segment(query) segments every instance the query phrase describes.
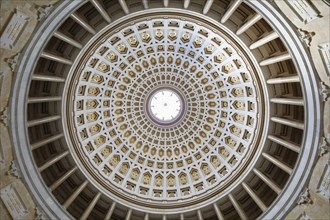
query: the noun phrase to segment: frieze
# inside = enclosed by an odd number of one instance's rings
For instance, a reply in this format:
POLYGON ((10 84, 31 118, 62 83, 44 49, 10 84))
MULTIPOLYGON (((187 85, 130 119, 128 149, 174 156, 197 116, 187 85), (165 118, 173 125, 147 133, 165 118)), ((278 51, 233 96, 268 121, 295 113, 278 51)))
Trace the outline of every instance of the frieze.
POLYGON ((320 13, 313 4, 312 2, 305 0, 298 0, 300 1, 294 0, 286 0, 286 2, 289 6, 301 20, 302 21, 305 23, 307 23, 311 22, 311 21, 321 17, 320 13))
POLYGON ((311 198, 310 197, 309 189, 307 188, 306 187, 304 191, 303 191, 299 197, 297 204, 299 205, 306 204, 311 204, 312 202, 311 198))
POLYGON ((35 216, 34 220, 45 220, 46 218, 43 212, 37 207, 35 207, 35 216))
POLYGON ((17 54, 10 58, 8 58, 5 60, 8 64, 9 65, 12 72, 14 72, 18 61, 18 59, 20 55, 20 53, 17 53, 17 54))
POLYGON ((2 35, 0 39, 1 43, 0 42, 0 47, 6 49, 11 49, 13 48, 20 37, 26 25, 30 18, 23 13, 16 9, 16 11, 11 18, 2 35))
POLYGON ((320 83, 320 87, 319 89, 321 97, 323 101, 327 101, 329 99, 330 93, 330 88, 323 82, 320 83))
POLYGON ((13 184, 10 184, 0 190, 0 196, 5 206, 8 210, 13 219, 23 219, 28 213, 26 206, 23 201, 13 184))
POLYGON ((315 32, 310 32, 306 30, 304 30, 300 28, 300 29, 297 30, 300 32, 300 36, 301 40, 305 42, 308 47, 312 46, 311 45, 313 35, 314 36, 315 36, 315 32))
POLYGON ((6 106, 0 113, 0 123, 4 124, 7 128, 8 126, 9 121, 8 116, 8 109, 6 106))
POLYGON ((330 165, 328 164, 326 164, 324 171, 324 172, 320 181, 319 187, 318 188, 316 192, 321 195, 327 198, 328 200, 330 197, 330 165))
POLYGON ((51 5, 47 5, 41 6, 37 5, 36 8, 38 15, 38 21, 40 21, 44 18, 47 17, 48 13, 49 14, 53 7, 53 5, 49 4, 51 5))
POLYGON ((326 42, 328 43, 323 43, 319 45, 318 46, 320 55, 324 64, 326 71, 329 77, 330 73, 330 42, 326 42))
POLYGON ((15 161, 11 161, 9 170, 8 171, 8 175, 11 175, 15 177, 20 178, 20 173, 19 169, 16 165, 15 161))
POLYGON ((307 212, 303 212, 299 217, 297 220, 313 220, 305 213, 307 212))
POLYGON ((330 147, 329 148, 329 144, 327 142, 325 137, 323 137, 322 136, 321 141, 319 148, 319 156, 322 156, 328 152, 330 147))

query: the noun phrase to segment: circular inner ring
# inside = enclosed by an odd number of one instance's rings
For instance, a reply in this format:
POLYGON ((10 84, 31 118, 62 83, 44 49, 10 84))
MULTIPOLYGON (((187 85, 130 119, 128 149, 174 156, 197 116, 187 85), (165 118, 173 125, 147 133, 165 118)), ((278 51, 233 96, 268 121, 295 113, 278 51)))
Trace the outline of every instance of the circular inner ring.
POLYGON ((146 107, 147 113, 151 120, 157 124, 162 125, 172 125, 178 122, 182 117, 184 113, 185 105, 182 96, 178 92, 171 88, 159 88, 151 92, 147 100, 146 107))
POLYGON ((115 32, 111 29, 105 31, 98 39, 111 39, 105 41, 97 40, 80 55, 87 54, 77 65, 71 74, 76 84, 67 84, 69 92, 69 110, 64 106, 70 115, 74 115, 69 123, 80 133, 69 133, 73 141, 72 146, 79 155, 78 163, 82 160, 81 166, 104 187, 109 196, 117 196, 132 205, 148 203, 153 208, 165 208, 169 210, 177 206, 176 202, 180 200, 180 209, 202 200, 213 200, 219 192, 227 193, 227 189, 245 170, 247 163, 257 156, 256 152, 261 122, 255 115, 263 113, 263 107, 256 99, 260 95, 253 62, 246 57, 241 48, 235 45, 220 27, 218 32, 211 31, 208 23, 196 24, 195 20, 180 20, 175 17, 161 17, 155 16, 149 21, 134 19, 134 24, 123 24, 123 31, 115 32), (173 120, 159 120, 151 110, 151 100, 162 90, 174 91, 181 101, 179 114, 172 114, 173 120), (194 31, 188 28, 181 34, 179 27, 193 27, 194 31), (125 35, 132 30, 136 30, 131 35, 125 35), (82 70, 77 67, 82 65, 86 67, 82 70), (161 29, 157 26, 159 22, 163 25, 161 29), (155 37, 149 33, 159 33, 155 37), (167 36, 167 28, 171 28, 167 36), (140 29, 137 27, 149 27, 140 29))

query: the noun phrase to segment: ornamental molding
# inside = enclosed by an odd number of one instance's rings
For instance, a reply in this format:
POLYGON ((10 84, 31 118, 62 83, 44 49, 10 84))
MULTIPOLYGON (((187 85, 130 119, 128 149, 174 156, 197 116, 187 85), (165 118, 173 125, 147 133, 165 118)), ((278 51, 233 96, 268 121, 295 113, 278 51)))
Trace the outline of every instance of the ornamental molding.
POLYGON ((328 78, 328 85, 330 81, 330 42, 326 42, 318 45, 319 52, 325 68, 325 70, 328 75, 327 80, 328 78))
POLYGON ((300 20, 306 24, 318 18, 319 18, 323 17, 315 6, 312 2, 313 1, 303 0, 298 0, 300 1, 294 0, 285 0, 285 1, 293 11, 299 18, 300 20))
POLYGON ((9 66, 13 74, 14 72, 20 55, 20 53, 17 53, 17 54, 9 58, 5 59, 5 61, 9 66))
POLYGON ((1 123, 7 127, 8 127, 9 123, 8 108, 9 107, 5 107, 0 113, 0 123, 1 123))
POLYGON ((42 21, 52 10, 54 6, 55 5, 50 4, 49 5, 45 5, 39 6, 41 5, 36 5, 36 7, 35 7, 37 11, 38 18, 37 19, 38 21, 42 21))
POLYGON ((320 85, 320 94, 323 101, 324 102, 326 102, 329 98, 330 94, 330 90, 329 86, 328 86, 323 82, 321 82, 320 85))
POLYGON ((17 9, 16 9, 4 30, 4 31, 1 36, 0 41, 0 47, 5 49, 9 49, 9 50, 13 49, 19 39, 30 18, 27 16, 22 12, 17 9))
POLYGON ((29 213, 26 205, 23 201, 21 197, 21 195, 16 188, 15 184, 11 183, 0 190, 0 196, 5 206, 13 219, 24 219, 28 214, 29 213))
POLYGON ((305 42, 308 47, 312 46, 311 45, 312 39, 314 35, 315 37, 315 32, 310 32, 306 30, 304 30, 301 28, 298 29, 298 30, 301 36, 300 35, 301 40, 305 42))
POLYGON ((325 154, 329 151, 330 147, 329 143, 328 143, 326 138, 325 137, 321 137, 321 141, 319 147, 319 156, 323 156, 325 154))
POLYGON ((325 165, 324 170, 322 176, 320 180, 319 186, 316 192, 322 196, 328 199, 330 198, 330 160, 327 161, 329 162, 325 165))
POLYGON ((312 218, 311 218, 307 215, 305 211, 304 211, 297 220, 312 220, 312 218))
POLYGON ((21 178, 20 171, 16 164, 17 163, 13 160, 14 161, 11 161, 9 170, 8 170, 7 174, 10 175, 11 175, 17 178, 21 178))
POLYGON ((35 215, 34 220, 46 220, 47 219, 45 215, 40 209, 39 207, 35 207, 34 211, 35 209, 35 215))
POLYGON ((306 187, 300 195, 297 203, 298 205, 307 204, 305 205, 310 204, 312 203, 312 201, 310 197, 309 189, 307 188, 306 187))

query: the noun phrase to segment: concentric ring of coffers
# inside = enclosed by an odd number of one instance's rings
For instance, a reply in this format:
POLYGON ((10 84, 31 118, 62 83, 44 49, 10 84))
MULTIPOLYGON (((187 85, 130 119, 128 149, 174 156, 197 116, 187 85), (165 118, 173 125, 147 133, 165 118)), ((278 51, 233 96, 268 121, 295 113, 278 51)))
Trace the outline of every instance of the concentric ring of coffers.
MULTIPOLYGON (((284 51, 290 55, 290 63, 286 65, 286 61, 266 65, 271 71, 264 72, 268 86, 264 81, 263 86, 265 94, 266 109, 281 106, 277 104, 272 104, 268 99, 267 91, 282 94, 283 86, 299 90, 301 92, 304 105, 302 109, 303 117, 294 111, 290 112, 290 117, 298 118, 304 126, 298 132, 299 140, 294 141, 297 146, 296 150, 298 157, 291 162, 296 164, 291 167, 294 172, 289 174, 287 179, 281 179, 276 172, 284 169, 276 163, 273 179, 270 183, 276 183, 275 179, 282 181, 279 188, 272 188, 278 195, 270 199, 273 203, 267 204, 268 208, 255 214, 261 218, 282 218, 286 215, 288 208, 292 207, 301 191, 305 186, 312 171, 318 148, 321 123, 318 119, 320 118, 320 102, 318 81, 308 53, 295 31, 291 27, 280 12, 275 9, 271 2, 263 1, 243 1, 238 10, 231 10, 231 17, 226 13, 222 13, 221 9, 226 12, 223 7, 231 6, 230 2, 214 1, 213 5, 218 7, 221 2, 222 6, 216 14, 214 9, 211 14, 220 18, 214 20, 214 24, 220 21, 232 30, 236 30, 242 22, 236 16, 248 6, 252 8, 255 13, 262 15, 261 25, 257 24, 251 27, 254 31, 247 31, 239 36, 242 40, 246 35, 252 38, 245 43, 250 46, 252 50, 251 57, 269 46, 285 45, 284 51), (264 27, 265 22, 271 26, 271 35, 261 35, 261 41, 271 36, 276 36, 270 42, 253 48, 258 37, 249 34, 260 28, 264 27), (290 77, 285 77, 272 68, 277 64, 291 67, 294 71, 290 72, 290 77), (227 25, 236 24, 233 28, 227 25), (290 79, 286 83, 282 79, 290 79), (298 175, 302 172, 306 175, 298 175)), ((45 184, 55 175, 53 169, 62 169, 62 166, 57 166, 52 157, 43 158, 45 149, 50 145, 44 145, 37 149, 35 147, 40 139, 33 138, 35 132, 39 133, 39 126, 31 127, 26 131, 30 123, 28 115, 35 112, 29 99, 38 94, 30 92, 37 86, 41 87, 47 83, 61 89, 57 92, 62 93, 62 84, 66 79, 67 70, 59 72, 51 72, 54 82, 48 82, 50 77, 46 75, 37 75, 42 72, 34 72, 36 63, 44 63, 56 58, 62 58, 55 61, 55 66, 61 66, 61 62, 65 62, 65 67, 71 67, 70 60, 55 56, 47 56, 57 48, 45 48, 47 41, 51 44, 59 43, 59 39, 52 37, 55 32, 64 30, 59 27, 65 19, 70 20, 76 13, 83 16, 82 12, 77 10, 80 6, 85 6, 91 3, 78 1, 68 2, 64 1, 57 6, 54 11, 49 14, 36 30, 20 61, 17 66, 15 73, 16 78, 13 91, 13 96, 10 111, 11 130, 16 157, 24 179, 30 191, 34 194, 35 200, 47 215, 63 219, 75 216, 75 212, 63 205, 63 201, 57 198, 55 203, 53 199, 45 199, 50 197, 65 194, 67 185, 57 187, 51 194, 53 188, 45 184), (44 161, 38 161, 41 157, 44 161)), ((222 213, 226 219, 233 212, 225 213, 223 202, 231 203, 226 196, 232 194, 231 204, 241 195, 245 193, 243 189, 237 194, 237 190, 242 189, 242 185, 238 186, 241 181, 234 182, 226 189, 227 193, 218 193, 216 198, 206 201, 199 196, 192 202, 190 208, 178 205, 171 205, 172 209, 153 209, 152 203, 146 203, 142 204, 135 200, 128 199, 124 201, 113 193, 109 195, 100 187, 88 178, 86 173, 88 185, 81 194, 93 187, 107 198, 107 206, 102 208, 111 211, 115 207, 115 212, 119 210, 119 204, 123 204, 128 214, 133 212, 132 217, 137 211, 145 212, 145 218, 149 217, 150 212, 162 214, 161 218, 171 218, 173 213, 184 212, 182 217, 187 217, 187 210, 197 210, 203 205, 209 207, 213 203, 215 209, 207 213, 222 213)), ((178 5, 174 5, 180 8, 162 8, 162 1, 158 1, 160 8, 151 7, 149 11, 142 7, 143 0, 140 4, 134 4, 135 8, 126 16, 121 11, 119 20, 131 21, 130 18, 136 15, 146 16, 154 12, 161 14, 173 12, 179 14, 185 11, 178 5)), ((255 168, 252 172, 246 171, 245 173, 263 174, 265 166, 257 167, 261 163, 270 165, 274 160, 268 156, 274 154, 268 150, 273 149, 274 141, 269 141, 266 136, 259 141, 265 142, 265 146, 260 146, 264 152, 257 161, 255 168)), ((61 165, 72 161, 71 154, 66 150, 67 135, 64 131, 65 140, 59 139, 65 151, 63 152, 57 151, 52 153, 57 156, 61 165)), ((284 116, 280 113, 274 117, 263 115, 266 127, 276 125, 277 128, 286 128, 282 121, 271 120, 282 116, 287 119, 287 112, 283 112, 284 116)), ((66 117, 60 122, 61 114, 56 117, 46 117, 58 120, 41 124, 46 127, 58 127, 67 130, 66 117)), ((68 177, 67 173, 71 173, 75 170, 79 172, 81 166, 77 162, 78 168, 75 164, 63 177, 55 176, 57 180, 52 186, 67 177, 70 184, 76 180, 75 174, 68 177)), ((207 18, 210 14, 205 16, 200 13, 201 7, 192 7, 191 3, 186 14, 207 18)), ((255 181, 257 177, 249 179, 242 173, 241 178, 247 185, 255 181)), ((47 140, 61 137, 56 129, 47 140)), ((262 57, 256 56, 257 60, 271 58, 271 55, 266 53, 262 57)), ((120 6, 113 4, 108 9, 120 11, 120 6)), ((205 210, 198 210, 198 216, 205 217, 205 210)), ((277 150, 282 150, 288 147, 287 145, 277 145, 277 150)), ((91 35, 85 33, 82 39, 91 39, 91 35)), ((99 210, 101 198, 92 213, 99 210)), ((77 200, 71 204, 81 207, 81 202, 77 200)), ((80 51, 80 45, 73 42, 73 46, 77 47, 76 52, 80 51)), ((275 186, 277 185, 269 185, 269 181, 263 180, 263 185, 275 186)), ((117 18, 111 21, 111 26, 117 24, 117 18)), ((45 117, 40 117, 40 121, 44 121, 45 117)), ((288 126, 288 131, 292 131, 292 127, 288 126)), ((280 165, 286 162, 280 159, 280 165)), ((58 101, 50 102, 50 106, 54 106, 53 103, 58 101)), ((84 179, 84 174, 79 174, 82 179, 84 179)), ((241 4, 237 1, 231 1, 237 3, 231 5, 241 4)), ((102 23, 97 29, 106 25, 102 23)), ((248 212, 246 217, 252 217, 248 212)), ((270 116, 275 116, 273 111, 270 116)), ((261 32, 269 32, 268 29, 261 32)), ((45 102, 41 104, 49 106, 45 102)), ((125 214, 120 215, 123 219, 125 214)), ((170 2, 170 7, 174 6, 170 2)), ((164 203, 164 208, 168 203, 164 203)), ((291 108, 292 104, 287 106, 291 108)))
POLYGON ((68 102, 63 105, 75 106, 67 111, 67 115, 74 115, 69 125, 71 130, 78 131, 70 134, 73 148, 88 171, 94 170, 94 177, 108 189, 119 189, 126 195, 144 200, 173 202, 179 200, 188 200, 207 191, 215 189, 221 190, 236 179, 250 160, 257 146, 259 135, 256 131, 261 122, 257 118, 257 114, 262 115, 262 106, 257 101, 259 93, 255 86, 259 84, 249 60, 241 55, 245 52, 239 51, 228 38, 217 31, 211 31, 207 24, 199 23, 193 21, 168 17, 156 17, 146 20, 142 19, 128 26, 122 25, 117 31, 111 30, 96 39, 92 47, 85 49, 79 64, 73 71, 76 85, 66 84, 69 89, 68 102), (180 122, 170 127, 156 125, 147 115, 145 104, 149 93, 158 87, 174 88, 184 97, 185 111, 180 122))

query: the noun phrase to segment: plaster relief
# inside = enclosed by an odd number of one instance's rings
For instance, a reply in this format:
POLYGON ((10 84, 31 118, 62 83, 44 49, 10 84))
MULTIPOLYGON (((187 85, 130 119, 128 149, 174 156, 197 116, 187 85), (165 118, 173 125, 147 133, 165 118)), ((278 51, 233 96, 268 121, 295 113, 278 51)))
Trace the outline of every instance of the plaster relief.
POLYGON ((325 43, 318 45, 320 54, 325 67, 326 71, 329 77, 330 75, 330 42, 326 42, 328 43, 325 43))
POLYGON ((330 88, 323 82, 320 83, 320 87, 319 89, 321 97, 324 102, 327 101, 330 95, 330 88))
POLYGON ((4 157, 4 148, 0 139, 0 164, 3 164, 5 162, 4 157))
POLYGON ((6 107, 1 111, 0 112, 0 123, 4 124, 7 128, 8 126, 9 121, 8 118, 8 108, 6 107))
POLYGON ((315 34, 315 32, 311 32, 304 30, 301 28, 297 30, 299 31, 301 36, 300 35, 301 40, 303 40, 309 48, 311 46, 312 38, 315 34))
POLYGON ((43 220, 47 219, 42 211, 37 207, 35 207, 35 216, 34 220, 43 220))
POLYGON ((322 137, 321 140, 319 148, 319 156, 322 156, 328 152, 330 147, 329 148, 329 144, 327 142, 325 137, 322 137))
POLYGON ((8 210, 13 219, 23 219, 28 213, 28 211, 20 196, 20 195, 15 188, 13 184, 10 184, 0 190, 0 196, 5 206, 8 210))
POLYGON ((38 15, 38 21, 40 21, 48 15, 53 8, 53 5, 49 5, 41 6, 37 5, 36 8, 38 15))
POLYGON ((325 169, 324 169, 322 177, 320 181, 319 186, 317 190, 317 193, 327 198, 328 200, 330 197, 330 165, 328 164, 326 164, 325 169))
POLYGON ((15 161, 11 161, 10 167, 8 171, 8 175, 11 175, 17 178, 20 178, 20 173, 19 169, 16 165, 15 161))
POLYGON ((12 49, 15 45, 24 29, 29 19, 29 17, 24 14, 16 9, 16 11, 11 18, 11 19, 5 29, 0 39, 1 43, 0 42, 0 47, 6 49, 12 49))
POLYGON ((20 55, 20 53, 17 53, 17 54, 10 58, 8 58, 5 60, 8 64, 10 67, 12 72, 14 72, 15 69, 17 64, 18 59, 20 55))
POLYGON ((297 220, 312 220, 304 211, 299 217, 297 220))
POLYGON ((289 6, 295 13, 300 19, 302 21, 305 23, 308 23, 317 18, 322 17, 320 14, 320 13, 313 4, 313 3, 306 0, 286 0, 286 2, 289 6))
POLYGON ((306 204, 311 204, 312 202, 311 198, 310 197, 309 189, 307 188, 304 190, 303 191, 299 197, 297 204, 299 205, 306 204))
POLYGON ((0 88, 2 88, 2 86, 4 79, 4 72, 1 71, 0 74, 0 88))

